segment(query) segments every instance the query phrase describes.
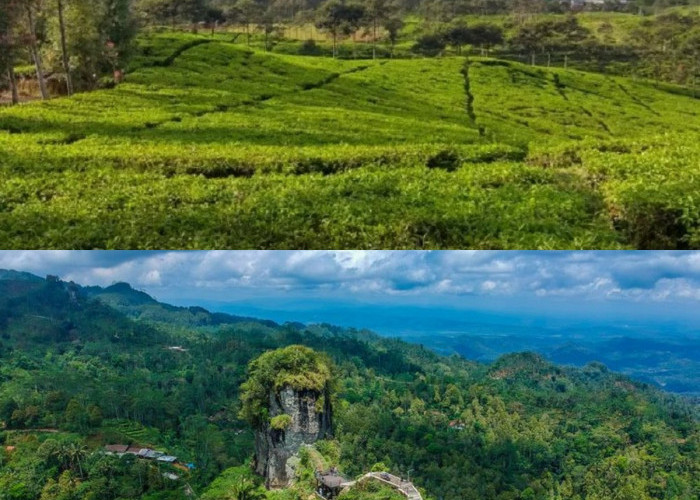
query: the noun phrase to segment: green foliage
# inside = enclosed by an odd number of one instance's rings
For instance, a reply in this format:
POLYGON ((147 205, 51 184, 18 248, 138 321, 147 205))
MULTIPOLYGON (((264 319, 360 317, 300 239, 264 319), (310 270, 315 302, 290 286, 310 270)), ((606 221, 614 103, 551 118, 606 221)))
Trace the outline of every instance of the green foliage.
MULTIPOLYGON (((465 72, 463 58, 368 60, 340 60, 264 53, 229 42, 231 37, 160 31, 138 37, 126 82, 112 89, 0 110, 0 243, 6 248, 380 248, 696 248, 698 212, 692 193, 697 191, 692 155, 697 154, 693 139, 700 129, 694 99, 675 87, 657 88, 645 82, 569 70, 536 68, 496 59, 472 58, 465 72), (595 151, 596 143, 612 143, 631 152, 595 151), (454 153, 460 161, 438 162, 446 150, 454 153), (638 165, 648 160, 649 166, 631 169, 619 162, 638 165), (425 164, 443 165, 426 172, 425 164)), ((566 20, 562 33, 578 32, 566 20)), ((593 31, 585 18, 579 25, 593 31)))
MULTIPOLYGON (((297 391, 311 391, 329 398, 331 375, 331 368, 330 361, 324 356, 307 347, 300 345, 293 345, 267 352, 251 362, 248 368, 248 380, 241 385, 241 399, 242 407, 240 416, 256 428, 262 425, 269 410, 270 395, 277 393, 287 386, 297 391)), ((272 427, 279 430, 285 429, 291 422, 291 416, 282 414, 273 416, 269 422, 272 427)))
POLYGON ((272 417, 270 420, 270 427, 275 430, 285 431, 291 424, 292 422, 292 417, 286 414, 283 414, 272 417))
POLYGON ((338 497, 341 500, 405 500, 406 497, 389 486, 376 481, 367 480, 360 483, 338 497))
POLYGON ((439 33, 431 33, 421 36, 412 47, 412 51, 428 56, 437 56, 443 51, 447 44, 444 36, 439 33))
POLYGON ((245 465, 237 467, 229 468, 217 477, 205 491, 200 498, 203 500, 257 500, 266 498, 262 484, 261 478, 255 475, 249 465, 245 465))
POLYGON ((389 472, 389 468, 382 462, 377 462, 371 467, 370 471, 373 472, 389 472))
MULTIPOLYGON (((18 413, 19 430, 12 425, 0 432, 0 500, 38 500, 64 494, 104 499, 185 500, 184 483, 208 500, 245 498, 294 499, 313 495, 313 471, 337 465, 346 477, 355 478, 375 468, 406 477, 427 490, 426 498, 494 499, 526 497, 597 498, 668 498, 690 500, 698 497, 698 410, 683 401, 593 364, 581 369, 555 366, 535 354, 511 354, 489 365, 438 355, 422 347, 360 331, 324 325, 282 325, 243 318, 228 319, 198 309, 196 322, 179 308, 163 305, 155 323, 137 313, 154 309, 154 303, 122 285, 105 289, 115 310, 99 301, 99 290, 75 288, 54 279, 47 281, 12 273, 0 275, 0 317, 8 317, 0 332, 9 349, 0 353, 0 421, 18 413), (300 454, 297 483, 287 490, 266 493, 247 464, 255 446, 247 423, 237 420, 238 410, 260 403, 251 397, 259 387, 290 383, 323 391, 333 362, 337 390, 334 400, 335 441, 320 441, 300 454), (172 470, 182 479, 167 482, 155 464, 129 456, 120 457, 101 454, 102 445, 118 443, 148 446, 167 451, 196 466, 193 471, 172 470), (48 345, 44 336, 56 334, 37 323, 36 315, 74 324, 68 337, 57 336, 48 345), (79 424, 76 433, 50 432, 69 422, 79 424), (89 418, 92 407, 99 407, 102 420, 89 418), (242 396, 239 387, 246 379, 249 392, 242 396), (312 375, 303 380, 294 375, 308 371, 312 375), (186 352, 167 350, 172 345, 182 346, 186 352)), ((368 481, 347 498, 392 498, 393 490, 367 491, 361 488, 378 488, 381 483, 368 481)))
POLYGON ((315 449, 319 452, 327 464, 337 465, 339 462, 341 453, 341 449, 340 445, 337 441, 327 440, 319 440, 314 445, 315 449))

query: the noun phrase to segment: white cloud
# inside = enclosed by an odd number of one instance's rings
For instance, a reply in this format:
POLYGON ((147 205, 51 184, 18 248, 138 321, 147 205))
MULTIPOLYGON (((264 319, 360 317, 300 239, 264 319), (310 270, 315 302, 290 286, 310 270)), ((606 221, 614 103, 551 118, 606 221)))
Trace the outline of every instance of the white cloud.
POLYGON ((505 295, 539 297, 560 297, 572 300, 647 301, 700 301, 700 252, 507 252, 485 251, 408 252, 400 251, 321 251, 315 252, 279 251, 125 252, 1 251, 0 267, 27 271, 42 275, 51 273, 84 284, 108 285, 117 281, 126 281, 157 294, 165 290, 185 290, 193 296, 200 290, 221 293, 225 295, 282 291, 340 296, 438 297, 473 295, 505 295))

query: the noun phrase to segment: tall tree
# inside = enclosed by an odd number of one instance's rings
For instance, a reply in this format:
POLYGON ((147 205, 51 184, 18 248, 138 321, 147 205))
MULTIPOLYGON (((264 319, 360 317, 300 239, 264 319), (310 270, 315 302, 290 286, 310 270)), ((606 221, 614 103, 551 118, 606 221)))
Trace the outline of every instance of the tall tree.
POLYGON ((39 88, 43 99, 48 99, 49 97, 44 76, 43 66, 40 53, 39 53, 36 23, 35 9, 39 11, 39 6, 35 0, 24 0, 24 5, 25 17, 27 24, 29 48, 35 67, 39 88))
POLYGON ((72 80, 70 72, 69 60, 66 41, 66 33, 64 17, 64 0, 57 0, 57 10, 59 25, 61 48, 62 63, 64 71, 66 83, 67 94, 72 96, 73 90, 72 80))
POLYGON ((116 84, 121 80, 123 71, 132 48, 132 43, 137 31, 136 25, 131 8, 131 0, 106 0, 102 23, 100 23, 100 38, 105 41, 107 48, 105 55, 113 70, 116 84))
POLYGON ((259 10, 257 5, 254 0, 239 0, 236 4, 237 17, 245 26, 247 45, 250 46, 251 34, 250 29, 250 25, 255 22, 259 10))
POLYGON ((391 0, 368 0, 365 6, 365 16, 370 28, 372 31, 372 55, 373 59, 376 59, 377 28, 390 17, 394 8, 390 1, 391 0))
POLYGON ((470 39, 469 43, 473 45, 478 45, 487 51, 495 45, 502 44, 504 40, 502 28, 493 24, 481 23, 475 25, 470 28, 470 39))
MULTIPOLYGON (((64 20, 66 51, 70 56, 70 73, 73 90, 93 88, 97 82, 96 75, 104 73, 105 38, 100 34, 104 29, 104 21, 107 1, 103 0, 63 0, 65 8, 64 13, 64 20)), ((50 27, 54 30, 48 34, 55 40, 61 40, 60 26, 56 23, 50 23, 50 27)))
POLYGON ((14 55, 16 43, 13 28, 16 24, 19 10, 19 6, 17 0, 0 0, 0 76, 6 76, 12 97, 12 103, 16 105, 19 101, 14 70, 14 55))
POLYGON ((338 0, 329 0, 321 7, 316 25, 320 29, 324 30, 331 34, 333 43, 333 57, 337 57, 337 41, 339 36, 348 35, 356 31, 359 27, 364 17, 364 8, 358 5, 352 4, 347 4, 338 0))
POLYGON ((180 0, 179 7, 182 17, 186 20, 191 23, 191 29, 195 34, 198 30, 198 23, 203 20, 205 12, 205 0, 180 0))
POLYGON ((471 41, 471 32, 465 23, 459 23, 450 28, 445 34, 446 41, 451 45, 457 49, 457 53, 461 55, 463 45, 469 44, 471 41))
POLYGON ((395 45, 398 39, 399 32, 403 26, 403 21, 398 17, 390 17, 385 19, 383 23, 383 27, 387 33, 387 37, 390 43, 390 54, 393 58, 395 45))
POLYGON ((270 51, 272 47, 272 38, 278 31, 278 27, 276 23, 277 19, 273 9, 269 9, 259 17, 258 28, 262 30, 264 35, 264 45, 266 51, 270 51))

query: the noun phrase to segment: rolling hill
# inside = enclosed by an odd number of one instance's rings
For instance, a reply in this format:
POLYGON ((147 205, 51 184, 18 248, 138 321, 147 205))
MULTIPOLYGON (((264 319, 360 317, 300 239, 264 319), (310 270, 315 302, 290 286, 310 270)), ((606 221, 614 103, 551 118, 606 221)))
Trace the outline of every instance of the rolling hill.
POLYGON ((0 110, 0 166, 5 174, 0 184, 0 242, 5 247, 158 248, 341 248, 698 248, 697 164, 700 123, 697 100, 678 87, 567 69, 535 67, 488 58, 447 57, 435 59, 345 60, 266 53, 216 37, 160 33, 141 41, 141 53, 126 81, 115 88, 0 110))

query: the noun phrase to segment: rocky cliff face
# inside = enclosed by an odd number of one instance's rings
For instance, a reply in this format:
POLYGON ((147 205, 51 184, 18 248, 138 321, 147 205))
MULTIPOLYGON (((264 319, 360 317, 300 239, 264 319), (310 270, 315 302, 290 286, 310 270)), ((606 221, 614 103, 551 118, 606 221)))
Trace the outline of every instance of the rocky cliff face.
POLYGON ((255 435, 255 466, 257 473, 265 477, 268 488, 279 488, 287 486, 294 473, 286 462, 296 454, 302 445, 310 444, 331 434, 332 410, 329 397, 321 392, 309 390, 298 391, 287 386, 278 392, 269 394, 269 414, 270 420, 265 422, 255 435))

